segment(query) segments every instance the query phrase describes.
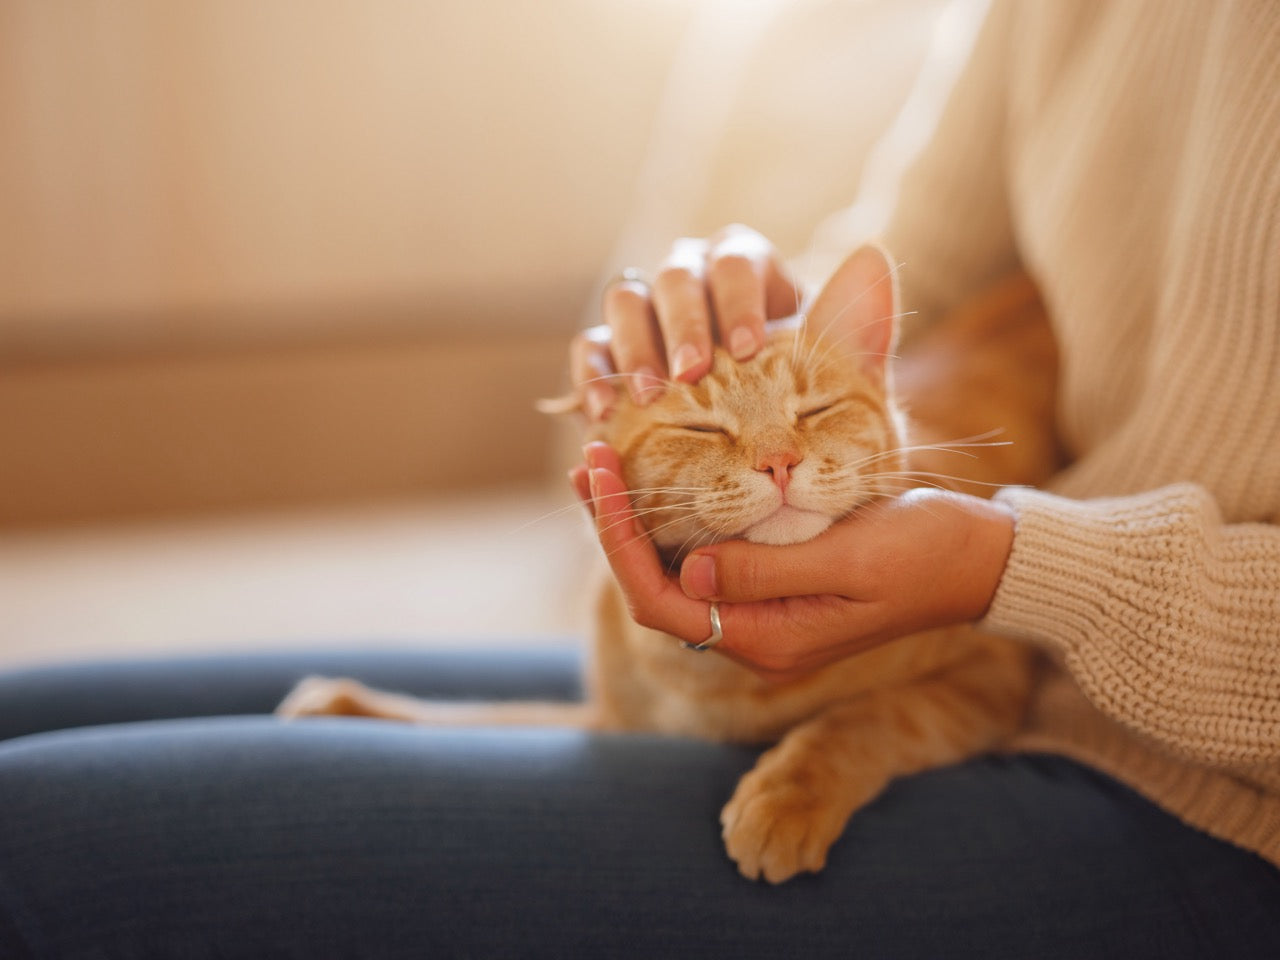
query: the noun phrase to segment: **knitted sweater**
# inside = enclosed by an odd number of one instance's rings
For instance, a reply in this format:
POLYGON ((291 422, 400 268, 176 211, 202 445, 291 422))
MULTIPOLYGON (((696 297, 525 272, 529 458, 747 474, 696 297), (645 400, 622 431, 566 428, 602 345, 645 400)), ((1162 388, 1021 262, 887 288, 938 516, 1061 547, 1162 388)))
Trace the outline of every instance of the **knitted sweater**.
POLYGON ((1061 752, 1107 771, 1185 821, 1280 864, 1280 8, 1271 0, 1141 0, 1030 2, 996 0, 929 146, 907 172, 886 243, 900 259, 906 307, 934 317, 1014 267, 1025 268, 1040 285, 1060 345, 1059 430, 1073 463, 1042 491, 1008 489, 998 496, 1018 515, 1012 554, 983 627, 1037 644, 1052 660, 1016 748, 1061 752))

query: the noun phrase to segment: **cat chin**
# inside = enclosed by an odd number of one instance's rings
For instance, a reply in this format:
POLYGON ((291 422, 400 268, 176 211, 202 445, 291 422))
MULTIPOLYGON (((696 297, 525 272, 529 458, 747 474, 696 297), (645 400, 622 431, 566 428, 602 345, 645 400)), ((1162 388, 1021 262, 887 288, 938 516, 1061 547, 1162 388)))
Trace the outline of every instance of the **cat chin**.
POLYGON ((777 545, 800 543, 814 538, 824 531, 834 522, 834 518, 818 512, 803 510, 788 506, 783 506, 769 516, 748 528, 743 534, 743 538, 754 543, 777 545))

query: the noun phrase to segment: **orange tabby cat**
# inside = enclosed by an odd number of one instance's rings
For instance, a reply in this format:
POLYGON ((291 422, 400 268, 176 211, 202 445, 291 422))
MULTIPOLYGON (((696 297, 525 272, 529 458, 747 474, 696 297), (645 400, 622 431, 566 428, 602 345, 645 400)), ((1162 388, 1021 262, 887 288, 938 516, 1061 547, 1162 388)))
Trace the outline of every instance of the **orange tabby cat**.
MULTIPOLYGON (((353 714, 432 724, 565 724, 599 730, 644 730, 722 741, 774 744, 741 780, 721 816, 725 847, 743 875, 779 883, 802 871, 819 871, 852 812, 876 796, 893 777, 958 761, 995 747, 1020 722, 1030 681, 1029 655, 1020 644, 963 628, 935 631, 892 642, 789 683, 769 683, 725 658, 683 650, 674 638, 634 624, 612 580, 601 591, 584 704, 441 704, 370 690, 351 680, 304 680, 278 709, 282 715, 353 714)), ((590 438, 607 440, 619 453, 638 513, 663 556, 673 564, 694 547, 734 537, 775 544, 808 540, 867 501, 895 494, 910 485, 906 421, 894 400, 888 358, 895 339, 896 306, 891 271, 879 250, 864 248, 843 265, 812 308, 807 324, 774 325, 759 356, 740 364, 718 349, 711 373, 696 385, 671 384, 658 400, 642 408, 623 398, 608 422, 592 428, 590 438)), ((1029 460, 975 461, 977 479, 1039 480, 1051 467, 1049 446, 1028 444, 1029 460)), ((959 427, 952 440, 996 426, 1023 430, 1022 423, 964 423, 963 403, 938 410, 932 437, 959 427)), ((1032 387, 1037 402, 1019 413, 1038 434, 1045 413, 1043 388, 1032 387)), ((1011 302, 1027 314, 1029 300, 1014 289, 1011 302)))

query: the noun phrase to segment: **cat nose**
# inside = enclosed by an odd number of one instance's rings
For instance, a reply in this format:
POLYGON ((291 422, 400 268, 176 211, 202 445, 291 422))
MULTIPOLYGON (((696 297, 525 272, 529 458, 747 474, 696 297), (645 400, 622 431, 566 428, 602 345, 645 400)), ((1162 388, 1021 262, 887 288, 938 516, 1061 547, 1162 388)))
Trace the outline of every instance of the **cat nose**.
POLYGON ((784 493, 791 478, 792 469, 801 462, 801 457, 793 451, 787 450, 766 453, 758 458, 756 466, 757 471, 770 473, 773 480, 784 493))

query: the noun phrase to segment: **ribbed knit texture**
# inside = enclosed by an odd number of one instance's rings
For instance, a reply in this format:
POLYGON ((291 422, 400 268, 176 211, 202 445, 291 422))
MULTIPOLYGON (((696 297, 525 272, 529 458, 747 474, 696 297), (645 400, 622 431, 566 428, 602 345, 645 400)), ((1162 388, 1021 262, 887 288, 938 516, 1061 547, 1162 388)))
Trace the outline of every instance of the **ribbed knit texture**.
POLYGON ((1043 491, 1009 490, 999 495, 1019 516, 1013 552, 984 627, 1031 641, 1049 653, 1052 663, 1018 748, 1064 752, 1106 770, 1194 825, 1280 863, 1280 7, 1269 0, 1114 0, 1105 4, 1080 0, 997 1, 930 146, 908 173, 886 243, 902 261, 905 304, 927 321, 1019 263, 1038 280, 1053 319, 1061 350, 1059 426, 1074 462, 1043 491))

